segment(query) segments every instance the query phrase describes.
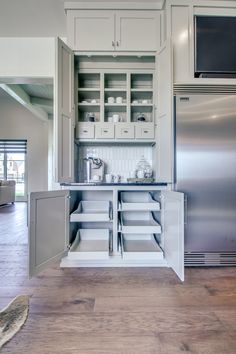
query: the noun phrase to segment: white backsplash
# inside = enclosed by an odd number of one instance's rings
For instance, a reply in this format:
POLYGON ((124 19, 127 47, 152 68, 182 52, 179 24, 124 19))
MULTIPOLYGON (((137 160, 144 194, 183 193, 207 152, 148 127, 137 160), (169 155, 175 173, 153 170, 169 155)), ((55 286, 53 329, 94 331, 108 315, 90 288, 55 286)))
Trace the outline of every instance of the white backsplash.
POLYGON ((126 182, 127 178, 132 177, 136 168, 137 164, 143 155, 152 167, 152 146, 112 146, 108 145, 104 146, 99 146, 80 146, 79 151, 79 166, 78 171, 80 178, 79 177, 80 182, 84 181, 84 172, 85 164, 83 160, 85 158, 92 153, 92 156, 99 158, 103 160, 105 164, 105 174, 110 173, 114 175, 121 175, 121 182, 126 182))

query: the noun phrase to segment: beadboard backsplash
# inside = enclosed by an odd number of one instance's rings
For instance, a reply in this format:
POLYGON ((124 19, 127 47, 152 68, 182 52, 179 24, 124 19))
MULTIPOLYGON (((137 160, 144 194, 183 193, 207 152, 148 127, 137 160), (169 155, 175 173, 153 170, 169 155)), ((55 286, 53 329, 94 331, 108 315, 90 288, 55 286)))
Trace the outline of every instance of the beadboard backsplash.
POLYGON ((79 181, 82 182, 85 180, 85 163, 83 159, 89 155, 103 160, 105 164, 105 174, 109 173, 121 176, 121 181, 126 182, 127 178, 132 177, 136 168, 137 164, 143 155, 152 168, 152 146, 131 146, 127 145, 123 146, 99 145, 92 145, 90 146, 79 146, 79 156, 78 167, 79 181))

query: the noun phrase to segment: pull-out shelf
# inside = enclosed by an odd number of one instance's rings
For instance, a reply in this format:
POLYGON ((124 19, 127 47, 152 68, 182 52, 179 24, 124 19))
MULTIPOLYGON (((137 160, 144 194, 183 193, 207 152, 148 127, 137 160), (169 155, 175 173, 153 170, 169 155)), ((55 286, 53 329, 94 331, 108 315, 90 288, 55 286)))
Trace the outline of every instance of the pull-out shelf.
POLYGON ((161 227, 159 223, 154 219, 152 213, 150 212, 143 212, 138 211, 134 212, 122 212, 121 215, 121 220, 120 231, 123 233, 136 233, 140 234, 149 233, 161 233, 161 227))
POLYGON ((79 229, 77 233, 76 237, 72 245, 68 254, 68 258, 76 260, 85 260, 108 259, 109 257, 110 242, 109 237, 109 229, 79 229))
POLYGON ((110 202, 108 201, 81 201, 79 204, 78 208, 70 215, 70 221, 73 222, 91 222, 104 221, 102 222, 110 221, 110 202))
POLYGON ((136 192, 121 192, 121 195, 120 210, 125 211, 130 211, 141 210, 148 211, 146 210, 153 211, 159 211, 160 209, 160 203, 153 198, 150 192, 138 192, 134 191, 136 192))
POLYGON ((153 259, 154 260, 163 260, 163 251, 159 246, 153 234, 121 234, 120 236, 121 248, 121 252, 124 260, 135 260, 140 259, 138 260, 144 259, 149 260, 153 259))

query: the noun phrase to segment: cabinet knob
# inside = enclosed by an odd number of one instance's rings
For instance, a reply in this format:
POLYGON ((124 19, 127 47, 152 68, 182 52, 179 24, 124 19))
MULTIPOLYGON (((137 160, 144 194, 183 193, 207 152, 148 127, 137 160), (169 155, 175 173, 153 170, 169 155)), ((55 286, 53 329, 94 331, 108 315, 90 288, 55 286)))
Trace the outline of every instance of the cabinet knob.
POLYGON ((112 42, 112 46, 114 47, 115 46, 115 42, 113 40, 112 42))

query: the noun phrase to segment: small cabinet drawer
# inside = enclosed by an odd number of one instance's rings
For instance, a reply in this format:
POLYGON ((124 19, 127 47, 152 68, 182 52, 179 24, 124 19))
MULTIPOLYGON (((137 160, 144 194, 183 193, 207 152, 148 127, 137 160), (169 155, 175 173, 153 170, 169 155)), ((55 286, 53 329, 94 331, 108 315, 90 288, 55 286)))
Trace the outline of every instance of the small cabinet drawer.
POLYGON ((151 124, 143 123, 145 124, 140 123, 135 126, 135 138, 138 139, 154 139, 155 135, 155 126, 151 124))
POLYGON ((119 124, 117 125, 116 126, 116 138, 119 139, 134 139, 134 126, 126 124, 119 124))
POLYGON ((93 139, 94 137, 94 124, 92 123, 78 123, 76 127, 76 138, 81 139, 93 139))
POLYGON ((97 127, 96 128, 95 133, 96 138, 101 139, 113 139, 114 137, 114 125, 112 124, 99 124, 95 126, 97 127))

